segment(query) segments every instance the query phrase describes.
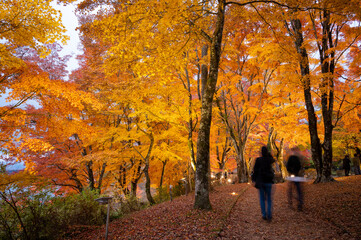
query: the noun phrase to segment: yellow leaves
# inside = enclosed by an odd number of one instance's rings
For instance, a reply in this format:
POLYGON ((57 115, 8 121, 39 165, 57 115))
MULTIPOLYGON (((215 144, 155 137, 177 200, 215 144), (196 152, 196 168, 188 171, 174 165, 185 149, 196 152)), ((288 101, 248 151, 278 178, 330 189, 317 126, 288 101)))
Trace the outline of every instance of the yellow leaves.
POLYGON ((64 27, 61 24, 59 12, 55 11, 50 5, 50 0, 9 0, 0 2, 0 20, 2 23, 2 30, 0 34, 0 38, 3 40, 1 45, 0 51, 2 54, 1 61, 2 65, 8 68, 18 67, 19 59, 14 54, 17 47, 28 46, 37 50, 41 53, 45 53, 42 44, 53 43, 58 40, 65 41, 67 38, 62 35, 65 31, 64 27), (3 56, 8 56, 4 58, 3 56))
MULTIPOLYGON (((49 79, 48 74, 40 71, 36 71, 36 66, 30 65, 26 68, 24 68, 23 73, 19 76, 19 81, 15 82, 11 85, 12 90, 9 95, 7 101, 20 100, 29 95, 35 94, 33 98, 41 97, 37 99, 42 102, 47 100, 46 96, 51 96, 59 99, 67 103, 74 108, 76 108, 79 110, 83 110, 86 106, 90 106, 92 109, 99 110, 104 106, 100 102, 96 100, 94 96, 90 93, 78 90, 76 85, 71 83, 60 80, 55 80, 49 79)), ((43 106, 45 103, 43 102, 43 106)))
POLYGON ((27 187, 31 184, 29 183, 33 183, 37 181, 37 177, 27 171, 21 171, 19 172, 14 174, 0 173, 0 191, 5 191, 3 190, 8 189, 14 186, 16 186, 20 188, 27 187))
POLYGON ((251 92, 260 93, 261 93, 264 87, 264 84, 261 82, 254 84, 247 88, 247 91, 251 92))
POLYGON ((242 113, 242 115, 248 115, 253 116, 251 117, 258 115, 256 114, 260 113, 260 110, 256 107, 248 106, 248 104, 246 104, 246 105, 243 109, 245 110, 242 113))
POLYGON ((47 152, 53 150, 53 146, 50 144, 40 139, 36 139, 32 138, 32 139, 27 138, 25 139, 24 139, 20 146, 20 149, 25 151, 40 152, 47 152))
MULTIPOLYGON (((95 21, 91 26, 95 34, 100 33, 97 37, 112 44, 105 58, 107 73, 114 72, 115 69, 124 68, 129 68, 128 64, 132 64, 132 70, 139 76, 149 76, 166 69, 170 66, 176 66, 184 57, 184 53, 191 47, 190 43, 195 40, 190 39, 189 32, 190 10, 188 4, 178 0, 168 1, 151 1, 141 0, 129 5, 125 4, 121 7, 126 11, 116 11, 116 14, 111 14, 95 21)), ((197 8, 197 6, 192 7, 197 8)))

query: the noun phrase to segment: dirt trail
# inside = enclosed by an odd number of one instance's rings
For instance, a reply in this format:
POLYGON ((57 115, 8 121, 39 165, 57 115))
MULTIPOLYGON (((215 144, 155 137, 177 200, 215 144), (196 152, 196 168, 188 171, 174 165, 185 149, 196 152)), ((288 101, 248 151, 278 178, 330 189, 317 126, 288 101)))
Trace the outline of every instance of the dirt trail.
POLYGON ((290 239, 294 240, 299 239, 350 239, 350 236, 346 234, 344 235, 339 233, 339 229, 329 222, 322 219, 314 219, 312 215, 309 214, 309 211, 306 207, 303 212, 298 212, 295 207, 290 209, 287 203, 286 192, 286 184, 278 184, 274 185, 273 204, 274 202, 273 212, 273 218, 271 222, 266 221, 261 218, 260 208, 258 198, 258 190, 254 188, 250 188, 238 201, 233 209, 225 227, 220 233, 219 239, 290 239))

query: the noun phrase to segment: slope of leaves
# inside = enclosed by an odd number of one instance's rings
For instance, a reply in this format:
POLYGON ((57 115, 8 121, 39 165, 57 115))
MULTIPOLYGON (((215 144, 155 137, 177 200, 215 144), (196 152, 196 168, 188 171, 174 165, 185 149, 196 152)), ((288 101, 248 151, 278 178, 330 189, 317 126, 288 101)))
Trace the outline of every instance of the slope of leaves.
MULTIPOLYGON (((213 207, 213 211, 207 211, 193 210, 194 195, 182 196, 170 202, 166 202, 136 213, 122 219, 114 221, 109 225, 109 238, 112 239, 207 239, 214 238, 218 233, 222 227, 223 223, 236 200, 249 185, 244 184, 240 185, 233 185, 217 188, 211 193, 211 202, 213 207), (235 191, 239 192, 234 195, 230 194, 235 191)), ((72 239, 102 239, 104 236, 104 226, 100 228, 94 228, 92 232, 88 229, 72 239)))
MULTIPOLYGON (((192 209, 194 195, 182 196, 171 202, 166 202, 145 210, 134 213, 126 217, 112 222, 109 227, 109 239, 116 239, 358 239, 361 233, 359 226, 361 219, 361 211, 354 211, 361 208, 360 198, 361 194, 361 176, 337 178, 338 182, 319 184, 315 185, 311 183, 305 184, 305 208, 302 213, 288 207, 286 195, 287 183, 275 185, 274 204, 274 216, 272 222, 262 220, 260 212, 257 190, 246 184, 229 185, 217 188, 211 193, 210 197, 213 207, 213 211, 201 211, 192 209)), ((86 231, 73 232, 73 239, 104 239, 105 226, 100 227, 85 227, 86 231)))

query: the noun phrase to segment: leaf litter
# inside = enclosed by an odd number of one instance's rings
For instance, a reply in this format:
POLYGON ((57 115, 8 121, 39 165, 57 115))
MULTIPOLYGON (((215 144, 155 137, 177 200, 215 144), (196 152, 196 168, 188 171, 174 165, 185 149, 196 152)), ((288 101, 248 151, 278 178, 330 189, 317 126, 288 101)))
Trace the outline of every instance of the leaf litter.
MULTIPOLYGON (((342 239, 357 240, 361 239, 361 176, 338 177, 335 182, 315 184, 309 183, 304 184, 305 203, 303 211, 299 212, 295 205, 290 208, 287 202, 287 183, 274 184, 273 205, 273 221, 266 221, 261 218, 257 189, 245 183, 241 184, 228 185, 216 187, 210 194, 210 199, 213 209, 209 211, 193 210, 194 194, 179 197, 174 199, 131 214, 123 218, 112 221, 109 225, 108 240, 119 239, 286 239, 342 239)), ((72 240, 87 240, 104 239, 105 231, 105 225, 101 226, 75 226, 67 239, 72 240)))

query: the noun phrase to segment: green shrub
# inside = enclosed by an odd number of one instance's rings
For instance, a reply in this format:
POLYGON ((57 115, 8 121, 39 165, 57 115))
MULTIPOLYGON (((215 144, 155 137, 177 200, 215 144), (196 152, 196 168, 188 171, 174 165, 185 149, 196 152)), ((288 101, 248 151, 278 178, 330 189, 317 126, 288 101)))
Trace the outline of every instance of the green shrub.
POLYGON ((58 197, 54 196, 47 190, 34 192, 30 187, 21 189, 14 187, 2 192, 1 191, 0 206, 0 239, 32 239, 36 240, 47 239, 59 239, 69 226, 74 225, 99 225, 104 223, 106 218, 106 208, 94 200, 100 196, 95 191, 86 190, 80 194, 75 194, 65 197, 58 197), (10 205, 11 201, 7 201, 12 198, 15 199, 16 204, 10 205))
POLYGON ((30 187, 18 188, 14 186, 1 192, 0 205, 0 239, 55 239, 59 234, 59 230, 65 228, 58 220, 58 215, 52 214, 52 207, 51 200, 52 198, 47 189, 40 191, 33 191, 30 187))
POLYGON ((159 188, 158 187, 156 195, 153 197, 156 203, 160 203, 165 201, 170 200, 169 189, 169 187, 165 186, 163 186, 159 188))
POLYGON ((179 181, 173 188, 172 192, 172 196, 175 197, 177 197, 185 194, 185 187, 182 181, 179 181))
POLYGON ((53 204, 54 209, 53 212, 58 214, 61 222, 63 222, 67 225, 100 225, 104 223, 104 219, 106 216, 106 211, 104 207, 94 200, 100 196, 96 191, 92 191, 87 189, 79 194, 73 194, 69 196, 61 198, 56 198, 53 204))
POLYGON ((147 207, 147 204, 144 203, 140 201, 137 197, 130 194, 131 195, 125 195, 127 196, 121 198, 113 203, 112 206, 114 209, 114 211, 112 215, 112 218, 118 218, 132 212, 138 211, 147 207))

